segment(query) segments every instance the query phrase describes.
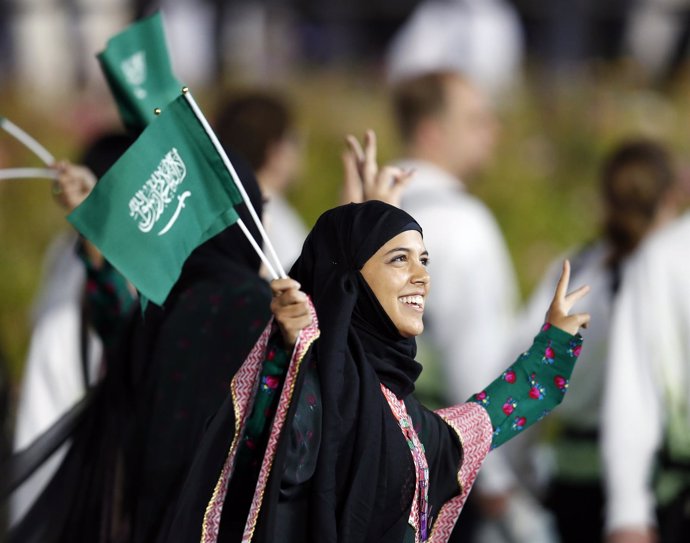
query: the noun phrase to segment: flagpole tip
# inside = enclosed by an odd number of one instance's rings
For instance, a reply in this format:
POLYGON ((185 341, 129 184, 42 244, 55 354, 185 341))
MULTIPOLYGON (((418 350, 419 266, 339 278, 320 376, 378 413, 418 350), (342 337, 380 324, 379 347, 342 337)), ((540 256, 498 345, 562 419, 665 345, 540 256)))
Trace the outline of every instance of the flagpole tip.
POLYGON ((155 108, 154 110, 154 114, 157 116, 159 116, 161 113, 161 109, 159 108, 155 108))
POLYGON ((186 94, 190 91, 189 90, 187 86, 183 86, 181 90, 182 94, 186 94))

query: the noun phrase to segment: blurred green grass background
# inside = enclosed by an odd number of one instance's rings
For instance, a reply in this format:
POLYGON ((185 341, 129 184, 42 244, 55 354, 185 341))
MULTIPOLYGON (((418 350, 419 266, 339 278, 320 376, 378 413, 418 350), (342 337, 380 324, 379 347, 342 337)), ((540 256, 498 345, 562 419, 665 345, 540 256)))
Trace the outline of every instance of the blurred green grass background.
MULTIPOLYGON (((589 240, 597 233, 599 207, 596 187, 598 166, 605 153, 623 137, 643 135, 659 138, 682 158, 687 156, 690 140, 687 129, 690 112, 686 77, 662 92, 642 85, 625 68, 609 67, 557 87, 540 87, 538 76, 526 76, 524 82, 497 105, 503 131, 494 162, 469 188, 490 206, 505 234, 518 275, 522 294, 526 298, 548 264, 569 246, 589 240)), ((400 149, 392 124, 385 86, 375 69, 367 68, 340 68, 336 70, 303 70, 281 86, 295 107, 305 145, 306 158, 301 182, 288 195, 310 226, 324 209, 337 205, 341 179, 340 157, 345 133, 361 136, 368 127, 378 131, 380 163, 399 157, 400 149)), ((62 212, 52 202, 48 180, 0 181, 0 345, 8 357, 14 382, 19 380, 29 339, 31 302, 39 283, 43 256, 52 237, 69 227, 62 212)), ((37 107, 35 101, 27 100, 27 90, 1 89, 0 94, 0 113, 33 134, 58 158, 77 159, 95 106, 102 108, 104 117, 115 116, 108 96, 96 98, 80 96, 37 107)), ((40 166, 36 158, 5 134, 0 134, 0 164, 5 158, 5 167, 40 166)), ((209 117, 222 89, 218 89, 195 93, 209 117)))

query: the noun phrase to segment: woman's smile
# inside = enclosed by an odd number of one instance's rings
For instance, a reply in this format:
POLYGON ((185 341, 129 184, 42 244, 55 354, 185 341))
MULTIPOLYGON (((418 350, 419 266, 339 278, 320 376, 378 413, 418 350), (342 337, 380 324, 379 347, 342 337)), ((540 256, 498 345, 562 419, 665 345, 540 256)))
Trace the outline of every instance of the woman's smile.
POLYGON ((423 313, 424 309, 424 303, 425 299, 423 294, 416 294, 414 295, 407 295, 399 297, 399 301, 406 306, 411 309, 423 313))

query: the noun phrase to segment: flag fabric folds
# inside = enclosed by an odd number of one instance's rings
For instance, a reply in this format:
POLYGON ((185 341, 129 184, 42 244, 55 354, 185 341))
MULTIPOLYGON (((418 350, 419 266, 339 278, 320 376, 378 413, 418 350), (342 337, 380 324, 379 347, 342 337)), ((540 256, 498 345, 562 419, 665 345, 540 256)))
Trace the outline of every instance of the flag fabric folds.
POLYGON ((97 247, 109 262, 129 280, 146 298, 161 306, 181 272, 185 260, 196 247, 239 219, 234 207, 242 198, 219 154, 184 96, 180 95, 154 119, 127 151, 99 181, 89 197, 67 217, 74 227, 97 247))
POLYGON ((162 16, 158 12, 151 16, 137 21, 109 40, 105 50, 97 55, 100 64, 115 100, 124 124, 127 128, 139 132, 155 117, 154 110, 165 106, 179 95, 182 85, 173 74, 164 32, 162 16))

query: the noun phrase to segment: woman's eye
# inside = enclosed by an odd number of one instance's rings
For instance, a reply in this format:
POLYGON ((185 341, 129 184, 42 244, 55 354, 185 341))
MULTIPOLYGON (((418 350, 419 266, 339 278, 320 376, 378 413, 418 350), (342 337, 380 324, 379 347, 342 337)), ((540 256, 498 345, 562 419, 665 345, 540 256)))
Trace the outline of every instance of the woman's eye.
POLYGON ((402 254, 397 256, 396 256, 390 261, 393 262, 406 262, 407 260, 407 259, 406 255, 402 254))
POLYGON ((430 263, 430 259, 428 258, 423 258, 422 257, 421 262, 424 267, 428 267, 430 263))

